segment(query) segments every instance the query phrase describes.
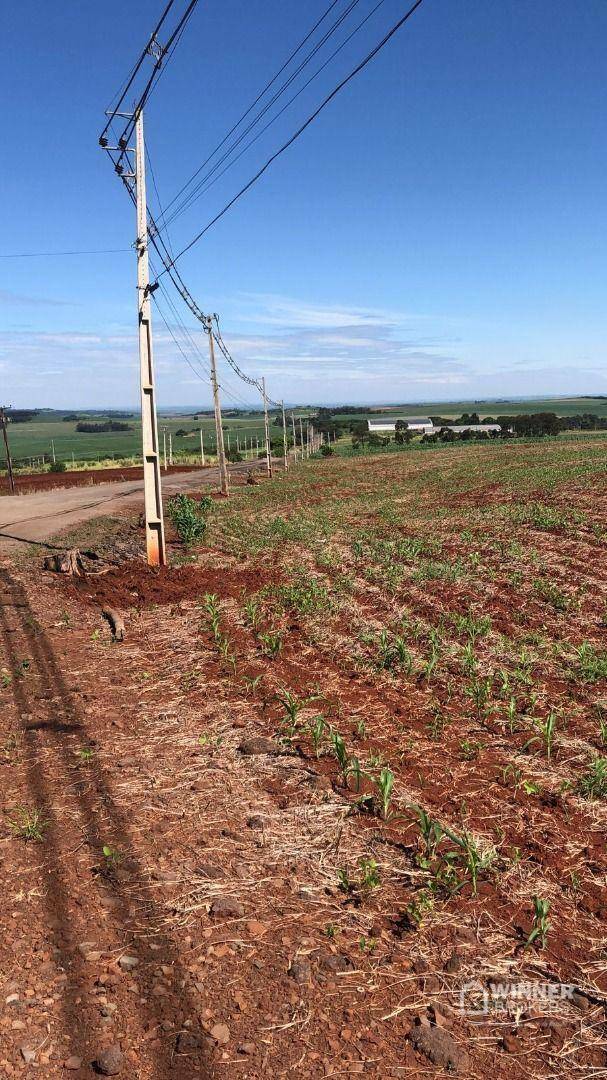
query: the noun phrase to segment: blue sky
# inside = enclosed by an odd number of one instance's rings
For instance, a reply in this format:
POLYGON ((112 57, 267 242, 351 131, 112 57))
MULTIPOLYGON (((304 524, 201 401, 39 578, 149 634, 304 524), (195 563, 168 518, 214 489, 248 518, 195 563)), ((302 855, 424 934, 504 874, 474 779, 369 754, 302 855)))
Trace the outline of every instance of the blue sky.
MULTIPOLYGON (((184 278, 204 309, 221 313, 224 337, 242 366, 257 376, 265 373, 272 396, 294 402, 407 402, 532 394, 607 393, 605 253, 607 145, 604 108, 605 0, 573 5, 565 0, 426 0, 410 22, 243 199, 179 264, 184 278)), ((6 12, 1 87, 4 102, 1 253, 130 247, 134 233, 133 209, 97 142, 104 109, 131 67, 162 4, 137 0, 89 5, 23 0, 6 12)), ((115 406, 137 404, 135 256, 125 253, 72 258, 0 259, 0 398, 17 406, 115 406)), ((225 134, 325 8, 326 0, 298 4, 266 0, 201 0, 177 53, 146 109, 146 135, 161 199, 167 203, 225 134)), ((187 242, 404 11, 404 2, 387 0, 341 53, 257 143, 170 230, 175 250, 187 242)), ((209 403, 208 386, 188 368, 158 316, 155 326, 159 402, 165 406, 209 403)), ((223 373, 226 401, 256 403, 254 393, 223 373)), ((377 0, 360 0, 334 40, 339 41, 371 10, 377 0)))

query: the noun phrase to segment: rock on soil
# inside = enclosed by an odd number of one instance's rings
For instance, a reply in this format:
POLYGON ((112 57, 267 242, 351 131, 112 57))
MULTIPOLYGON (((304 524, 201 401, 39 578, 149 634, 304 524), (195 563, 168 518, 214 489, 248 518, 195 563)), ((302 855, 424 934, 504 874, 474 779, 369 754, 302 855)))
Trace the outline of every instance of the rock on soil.
POLYGON ((219 897, 213 901, 210 910, 210 915, 214 918, 242 918, 244 915, 244 907, 239 901, 232 897, 226 896, 224 897, 219 897))
POLYGON ((429 1059, 433 1064, 454 1072, 462 1072, 468 1069, 469 1061, 468 1054, 460 1048, 451 1035, 443 1029, 418 1026, 413 1028, 409 1036, 411 1042, 415 1049, 429 1059))
POLYGON ((305 957, 295 957, 292 962, 288 974, 300 985, 310 983, 312 975, 310 961, 305 957))
POLYGON ((98 1073, 105 1076, 111 1076, 118 1075, 122 1070, 124 1062, 124 1056, 119 1045, 114 1044, 102 1050, 96 1059, 95 1063, 95 1067, 98 1073))
POLYGON ((139 963, 139 959, 133 956, 128 955, 124 955, 119 958, 118 963, 122 970, 129 972, 133 970, 137 967, 139 963))
POLYGON ((238 748, 241 753, 248 756, 268 754, 278 754, 280 749, 277 743, 273 739, 257 736, 243 741, 238 748))
POLYGON ((213 1026, 210 1031, 211 1036, 218 1044, 223 1045, 227 1044, 230 1039, 230 1031, 226 1024, 218 1023, 213 1026))

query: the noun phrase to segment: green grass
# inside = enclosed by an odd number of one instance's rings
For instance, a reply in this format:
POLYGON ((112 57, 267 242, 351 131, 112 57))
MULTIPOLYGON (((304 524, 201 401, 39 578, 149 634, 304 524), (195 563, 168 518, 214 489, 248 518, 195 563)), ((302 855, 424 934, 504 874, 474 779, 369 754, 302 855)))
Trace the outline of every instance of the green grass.
MULTIPOLYGON (((141 461, 141 424, 138 416, 125 420, 134 430, 124 432, 84 433, 76 431, 76 422, 66 422, 61 418, 69 412, 65 411, 26 423, 9 425, 9 433, 11 450, 15 463, 26 468, 30 466, 30 459, 45 456, 48 463, 54 442, 56 458, 69 464, 73 462, 106 462, 110 465, 112 459, 134 458, 133 465, 141 461)), ((199 431, 202 427, 206 453, 215 454, 215 427, 213 418, 194 419, 190 416, 166 417, 160 416, 158 423, 160 447, 162 452, 164 431, 173 438, 173 456, 185 459, 191 457, 193 463, 200 462, 200 444, 199 431), (194 431, 193 435, 177 436, 177 430, 194 431)), ((231 449, 236 449, 236 435, 241 440, 258 438, 261 446, 263 435, 263 419, 261 415, 244 418, 224 418, 224 426, 230 434, 231 449)), ((281 436, 281 429, 271 425, 271 436, 275 440, 281 436)), ((106 417, 96 414, 85 418, 96 422, 102 421, 106 417)), ((4 464, 3 450, 0 450, 0 469, 4 464)), ((227 447, 227 431, 224 436, 227 447)), ((78 416, 86 417, 81 411, 78 416)))

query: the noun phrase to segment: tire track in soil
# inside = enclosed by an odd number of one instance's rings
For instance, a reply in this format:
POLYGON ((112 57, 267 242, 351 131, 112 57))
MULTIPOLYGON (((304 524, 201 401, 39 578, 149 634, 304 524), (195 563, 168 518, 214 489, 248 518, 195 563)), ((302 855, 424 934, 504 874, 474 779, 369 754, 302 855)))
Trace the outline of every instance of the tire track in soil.
MULTIPOLYGON (((111 905, 110 933, 114 941, 104 952, 135 950, 140 963, 137 972, 139 1022, 148 1028, 166 1023, 168 1011, 174 1016, 171 1034, 188 1031, 189 1056, 176 1056, 174 1037, 139 1044, 137 1080, 163 1080, 168 1076, 190 1080, 193 1076, 211 1079, 215 1074, 205 1055, 202 1037, 183 1024, 195 1021, 198 1006, 185 986, 187 976, 172 940, 160 930, 161 915, 152 901, 133 897, 143 883, 142 870, 132 846, 128 824, 115 803, 107 776, 96 764, 86 770, 90 785, 74 784, 69 768, 76 736, 80 744, 92 741, 84 716, 66 684, 49 640, 37 623, 25 591, 7 569, 0 569, 0 629, 16 710, 21 717, 43 710, 47 718, 20 727, 27 757, 23 776, 32 804, 43 810, 46 822, 42 891, 45 899, 47 928, 62 967, 68 976, 61 1002, 64 1035, 70 1046, 65 1058, 73 1054, 90 1063, 108 1039, 99 1020, 93 1022, 81 1003, 89 981, 86 958, 78 945, 89 936, 91 924, 98 925, 100 904, 111 905), (103 845, 108 835, 118 844, 129 870, 129 880, 123 883, 97 877, 84 882, 77 874, 65 873, 66 862, 83 843, 94 858, 103 864, 103 845), (161 961, 171 966, 179 990, 162 1009, 154 992, 154 970, 161 961), (18 642, 26 647, 45 689, 41 695, 28 691, 20 672, 18 642), (53 812, 54 784, 60 788, 64 807, 74 817, 75 826, 69 826, 53 812), (153 941, 139 935, 144 925, 153 941), (74 904, 80 910, 74 921, 74 904)), ((133 993, 123 992, 124 1013, 132 1012, 133 993)))

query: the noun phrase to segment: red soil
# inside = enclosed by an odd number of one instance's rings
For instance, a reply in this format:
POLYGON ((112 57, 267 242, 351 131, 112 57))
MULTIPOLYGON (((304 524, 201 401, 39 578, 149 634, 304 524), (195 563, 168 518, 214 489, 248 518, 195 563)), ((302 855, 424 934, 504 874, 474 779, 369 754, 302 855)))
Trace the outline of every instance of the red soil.
MULTIPOLYGON (((17 476, 15 480, 16 494, 28 493, 50 489, 92 485, 108 482, 139 480, 143 479, 143 468, 139 466, 93 470, 68 471, 64 473, 26 474, 17 476)), ((166 474, 194 471, 200 466, 188 465, 171 466, 166 470, 166 474)), ((8 477, 0 477, 0 495, 10 493, 8 477)))

